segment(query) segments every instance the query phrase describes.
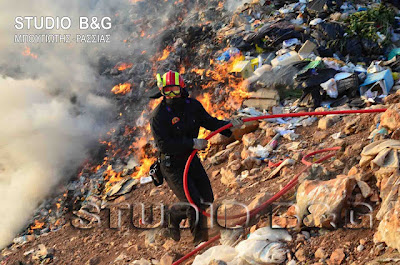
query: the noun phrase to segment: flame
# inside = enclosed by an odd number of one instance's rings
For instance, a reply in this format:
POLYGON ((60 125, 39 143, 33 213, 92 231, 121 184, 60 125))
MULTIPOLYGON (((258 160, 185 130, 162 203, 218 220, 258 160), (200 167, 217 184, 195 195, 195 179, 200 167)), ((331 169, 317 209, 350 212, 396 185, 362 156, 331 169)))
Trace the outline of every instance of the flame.
POLYGON ((129 92, 130 92, 131 88, 131 84, 129 83, 123 83, 125 84, 120 84, 113 87, 111 91, 112 92, 115 94, 120 94, 124 95, 129 92))
POLYGON ((149 105, 149 109, 152 110, 154 110, 156 106, 157 106, 161 103, 162 99, 162 97, 161 97, 157 99, 155 99, 150 101, 149 105))
MULTIPOLYGON (((214 64, 214 61, 210 60, 211 69, 193 69, 190 71, 202 76, 205 76, 207 80, 206 84, 202 86, 203 94, 199 95, 197 98, 202 104, 206 111, 218 119, 228 119, 232 113, 236 111, 241 107, 243 100, 249 97, 249 94, 243 84, 243 80, 230 74, 230 72, 234 64, 238 61, 243 60, 243 58, 238 56, 234 58, 230 61, 222 64, 214 64)), ((206 129, 201 129, 199 133, 199 138, 205 138, 209 133, 206 129)), ((203 161, 208 153, 210 146, 206 150, 199 152, 199 156, 203 161)))
POLYGON ((180 74, 184 74, 185 72, 185 68, 186 67, 182 66, 179 71, 180 74))
POLYGON ((147 52, 148 51, 144 50, 140 53, 143 55, 147 53, 147 52))
POLYGON ((218 8, 221 9, 224 7, 224 1, 218 3, 218 8))
POLYGON ((204 69, 192 69, 191 72, 193 72, 197 74, 202 76, 206 70, 204 69))
POLYGON ((33 230, 40 229, 45 225, 45 223, 37 220, 34 220, 34 224, 30 227, 30 233, 34 232, 33 231, 33 230))
POLYGON ((162 61, 167 59, 169 55, 172 50, 172 47, 170 46, 166 46, 168 47, 164 49, 163 52, 162 56, 157 59, 157 61, 162 61))
POLYGON ((140 36, 143 37, 145 36, 145 31, 142 30, 140 36))
MULTIPOLYGON (((112 157, 121 156, 125 157, 132 156, 137 161, 139 161, 140 166, 136 167, 134 171, 130 176, 132 178, 138 179, 147 175, 150 170, 151 165, 156 161, 156 151, 152 145, 148 143, 153 140, 148 116, 151 111, 161 102, 162 98, 158 98, 149 102, 148 106, 143 110, 140 117, 138 118, 134 127, 125 126, 125 130, 123 136, 129 139, 133 137, 133 141, 126 152, 119 149, 114 151, 115 147, 111 142, 103 141, 101 143, 108 146, 107 151, 110 152, 112 157)), ((95 168, 96 171, 107 165, 107 167, 103 174, 105 181, 105 192, 108 192, 115 183, 123 179, 122 172, 116 172, 109 163, 112 160, 105 156, 103 163, 95 168)), ((116 131, 113 129, 107 134, 111 135, 116 131)))
POLYGON ((25 49, 22 53, 23 56, 29 56, 35 59, 37 59, 38 58, 37 54, 32 53, 29 47, 27 46, 25 46, 25 49))
POLYGON ((131 63, 122 63, 117 66, 116 67, 119 71, 123 71, 132 67, 134 65, 131 63))
POLYGON ((103 173, 105 177, 105 181, 106 179, 110 184, 122 180, 121 174, 123 173, 121 172, 118 173, 113 170, 112 165, 108 165, 108 166, 105 172, 103 173))
POLYGON ((141 165, 137 171, 133 173, 132 178, 136 178, 134 179, 140 178, 146 175, 150 170, 151 165, 156 161, 156 158, 154 157, 146 157, 142 159, 141 158, 140 164, 141 162, 141 165))
POLYGON ((57 219, 57 221, 53 224, 56 226, 58 226, 62 224, 62 219, 57 219))

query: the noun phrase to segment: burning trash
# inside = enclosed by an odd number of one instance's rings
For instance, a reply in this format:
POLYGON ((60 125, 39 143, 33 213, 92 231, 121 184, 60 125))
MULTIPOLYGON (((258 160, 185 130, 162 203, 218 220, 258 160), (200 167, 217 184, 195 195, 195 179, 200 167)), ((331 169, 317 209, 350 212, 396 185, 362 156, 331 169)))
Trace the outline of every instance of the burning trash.
POLYGON ((121 94, 123 95, 131 91, 131 84, 129 83, 123 83, 125 84, 120 84, 113 87, 111 91, 112 92, 115 94, 121 94))

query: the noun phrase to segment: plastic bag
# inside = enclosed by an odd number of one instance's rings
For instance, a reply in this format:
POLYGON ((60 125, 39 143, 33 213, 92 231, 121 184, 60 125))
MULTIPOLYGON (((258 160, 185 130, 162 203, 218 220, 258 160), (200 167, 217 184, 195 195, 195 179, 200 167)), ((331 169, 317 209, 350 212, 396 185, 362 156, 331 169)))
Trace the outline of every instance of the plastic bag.
POLYGON ((269 149, 264 147, 261 145, 257 145, 257 147, 252 147, 252 146, 248 149, 254 156, 262 158, 265 158, 269 156, 269 149))
POLYGON ((314 26, 318 24, 323 22, 324 21, 320 18, 316 18, 316 19, 311 20, 309 24, 309 25, 314 26))
POLYGON ((331 98, 337 98, 338 96, 338 92, 335 79, 333 78, 332 78, 327 81, 323 83, 320 84, 320 85, 327 93, 331 98))
POLYGON ((285 241, 289 241, 293 239, 286 230, 278 229, 273 229, 269 227, 264 227, 257 230, 249 236, 247 240, 243 241, 237 245, 235 249, 238 253, 238 257, 242 258, 247 262, 251 264, 260 264, 267 263, 280 264, 284 262, 286 258, 286 254, 288 250, 284 244, 278 241, 284 240, 285 241))
POLYGON ((240 242, 236 249, 239 253, 239 257, 243 259, 247 262, 255 265, 267 263, 271 263, 280 264, 284 262, 286 258, 287 249, 285 248, 283 243, 257 240, 248 240, 240 242))
POLYGON ((220 62, 225 62, 229 61, 232 57, 239 55, 240 53, 239 49, 235 48, 236 47, 231 47, 222 53, 217 59, 220 62))
POLYGON ((244 232, 244 228, 240 226, 238 226, 234 229, 227 229, 221 230, 221 236, 220 241, 221 245, 235 246, 242 237, 242 236, 244 232))
POLYGON ((267 240, 272 242, 275 241, 291 241, 292 239, 291 235, 285 230, 283 229, 275 229, 268 227, 263 227, 258 229, 253 233, 251 234, 247 240, 267 240))
POLYGON ((294 45, 297 45, 301 43, 297 38, 293 38, 283 41, 283 47, 286 48, 290 47, 294 45))
POLYGON ((201 255, 197 255, 192 265, 207 265, 214 259, 225 261, 225 262, 229 262, 233 260, 237 255, 235 248, 225 245, 220 245, 211 248, 206 251, 202 254, 201 255))

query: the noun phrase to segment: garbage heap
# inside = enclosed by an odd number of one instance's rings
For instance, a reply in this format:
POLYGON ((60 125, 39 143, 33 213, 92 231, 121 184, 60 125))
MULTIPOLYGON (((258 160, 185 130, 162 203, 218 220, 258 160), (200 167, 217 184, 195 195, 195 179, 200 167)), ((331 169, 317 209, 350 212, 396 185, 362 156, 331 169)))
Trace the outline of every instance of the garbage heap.
MULTIPOLYGON (((276 88, 282 100, 296 93, 302 95, 296 104, 300 107, 332 107, 347 104, 353 107, 360 107, 381 101, 392 89, 398 79, 398 60, 396 44, 399 39, 398 20, 395 16, 396 8, 366 1, 355 4, 347 2, 323 1, 295 1, 291 2, 275 1, 257 1, 246 5, 235 13, 230 24, 219 31, 219 37, 230 44, 229 54, 241 53, 247 55, 244 62, 239 62, 235 67, 246 79, 246 85, 250 90, 262 87, 276 88)), ((253 103, 258 107, 262 107, 261 102, 253 103)), ((223 61, 226 57, 219 57, 223 61)))

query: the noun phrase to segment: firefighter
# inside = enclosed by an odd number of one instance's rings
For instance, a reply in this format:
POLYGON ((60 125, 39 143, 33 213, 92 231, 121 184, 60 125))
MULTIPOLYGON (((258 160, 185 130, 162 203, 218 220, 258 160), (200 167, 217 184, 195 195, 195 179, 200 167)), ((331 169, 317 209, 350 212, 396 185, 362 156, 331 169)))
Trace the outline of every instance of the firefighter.
MULTIPOLYGON (((180 231, 179 226, 182 220, 188 218, 191 232, 194 237, 193 243, 197 244, 208 240, 207 218, 200 213, 196 213, 195 209, 189 205, 184 192, 183 181, 183 174, 186 162, 193 149, 202 150, 208 146, 208 140, 198 138, 199 128, 203 127, 208 130, 213 131, 231 122, 234 128, 241 126, 244 122, 240 119, 236 119, 229 121, 220 120, 209 115, 203 107, 200 102, 193 98, 190 98, 186 90, 184 81, 180 74, 172 71, 169 71, 162 76, 157 73, 157 84, 163 99, 161 103, 157 106, 151 115, 150 119, 150 123, 153 136, 160 155, 160 170, 170 188, 182 203, 173 205, 168 211, 167 216, 167 227, 165 236, 169 237, 176 241, 180 241, 180 231)), ((205 210, 214 200, 213 192, 207 175, 198 157, 195 156, 189 168, 188 181, 189 191, 194 202, 201 210, 205 210)), ((226 130, 220 133, 230 138, 232 133, 231 130, 226 130)))

